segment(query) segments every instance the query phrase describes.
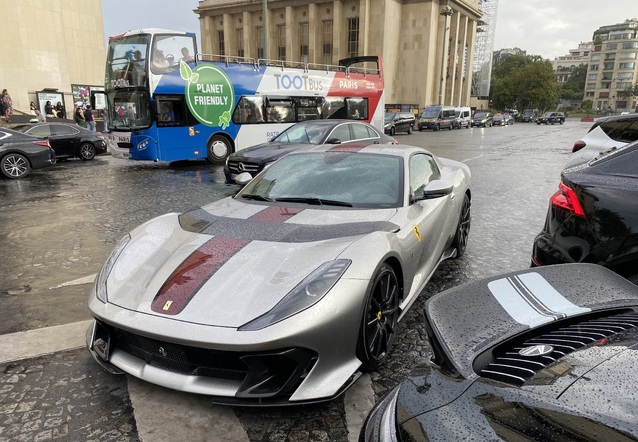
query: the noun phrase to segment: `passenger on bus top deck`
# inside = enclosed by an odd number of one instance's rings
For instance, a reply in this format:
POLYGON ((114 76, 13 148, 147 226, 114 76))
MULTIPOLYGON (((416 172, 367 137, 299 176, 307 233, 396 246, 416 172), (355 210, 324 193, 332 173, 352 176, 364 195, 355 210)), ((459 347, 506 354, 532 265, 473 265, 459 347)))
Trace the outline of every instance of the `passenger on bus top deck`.
POLYGON ((185 62, 189 62, 194 61, 194 59, 190 54, 188 48, 184 47, 181 49, 182 57, 183 55, 182 60, 185 62))
POLYGON ((168 62, 165 58, 163 52, 160 50, 156 50, 155 53, 155 57, 153 61, 154 66, 160 68, 167 67, 169 66, 168 62))

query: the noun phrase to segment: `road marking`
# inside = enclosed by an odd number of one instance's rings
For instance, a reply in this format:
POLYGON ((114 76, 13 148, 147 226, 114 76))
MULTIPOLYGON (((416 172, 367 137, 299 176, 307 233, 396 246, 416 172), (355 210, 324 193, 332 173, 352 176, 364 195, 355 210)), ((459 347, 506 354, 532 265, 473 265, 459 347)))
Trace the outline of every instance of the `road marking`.
POLYGON ((86 284, 91 283, 94 281, 97 274, 93 274, 81 278, 63 283, 54 287, 49 288, 51 289, 60 288, 69 286, 86 284))
POLYGON ((2 335, 0 342, 0 363, 3 363, 31 358, 63 351, 80 348, 85 346, 85 333, 92 321, 88 320, 69 324, 61 325, 2 335))

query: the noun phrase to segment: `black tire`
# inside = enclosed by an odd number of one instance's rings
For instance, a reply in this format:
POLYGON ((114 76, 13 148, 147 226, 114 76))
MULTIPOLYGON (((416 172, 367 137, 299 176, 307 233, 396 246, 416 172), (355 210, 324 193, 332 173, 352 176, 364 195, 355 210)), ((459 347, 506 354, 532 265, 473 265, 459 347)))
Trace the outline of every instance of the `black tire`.
POLYGON ((396 131, 394 126, 390 128, 390 136, 394 136, 396 131))
POLYGON ((439 131, 440 130, 440 126, 441 125, 437 124, 434 129, 435 131, 439 131))
POLYGON ((413 133, 413 129, 412 125, 409 125, 407 132, 408 134, 412 134, 413 133))
POLYGON ((223 164, 231 153, 233 153, 233 147, 229 140, 223 136, 217 135, 213 135, 209 140, 207 147, 207 159, 209 163, 214 164, 223 164))
POLYGON ((467 193, 464 197, 459 218, 459 220, 452 245, 457 251, 455 258, 461 258, 465 251, 467 244, 471 223, 471 204, 467 193))
POLYGON ((0 160, 0 170, 4 176, 10 179, 19 179, 25 177, 30 172, 31 168, 29 161, 24 155, 17 153, 9 153, 0 160))
POLYGON ((450 131, 453 130, 453 127, 451 123, 450 126, 448 128, 450 131))
POLYGON ((374 371, 383 363, 390 351, 394 338, 399 316, 399 285, 394 271, 390 265, 383 263, 376 273, 366 297, 363 315, 361 323, 357 345, 357 357, 362 361, 362 371, 374 371))
POLYGON ((88 143, 82 143, 79 148, 79 155, 82 161, 86 161, 91 160, 95 158, 96 152, 95 148, 92 144, 88 143))

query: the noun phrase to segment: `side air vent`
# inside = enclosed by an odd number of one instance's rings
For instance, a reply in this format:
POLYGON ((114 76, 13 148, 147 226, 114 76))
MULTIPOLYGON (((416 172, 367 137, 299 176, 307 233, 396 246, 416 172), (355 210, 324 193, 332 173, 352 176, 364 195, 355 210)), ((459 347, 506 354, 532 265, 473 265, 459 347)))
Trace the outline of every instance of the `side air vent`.
POLYGON ((630 329, 638 328, 638 313, 624 313, 617 315, 589 320, 558 329, 536 337, 528 339, 521 345, 513 348, 496 358, 480 371, 481 376, 514 385, 522 385, 537 372, 565 356, 586 346, 630 329))

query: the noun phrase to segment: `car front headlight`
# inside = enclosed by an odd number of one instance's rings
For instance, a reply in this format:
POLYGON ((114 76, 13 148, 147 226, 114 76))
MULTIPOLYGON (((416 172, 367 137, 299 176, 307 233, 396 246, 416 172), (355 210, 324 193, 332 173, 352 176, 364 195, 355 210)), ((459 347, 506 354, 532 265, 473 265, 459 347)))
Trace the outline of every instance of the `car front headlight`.
POLYGON ((239 327, 240 331, 252 331, 259 330, 288 318, 310 307, 319 301, 325 296, 341 277, 352 262, 349 260, 335 260, 324 263, 320 266, 294 288, 268 312, 249 322, 239 327))
POLYGON ((130 234, 127 234, 119 240, 111 252, 97 275, 95 285, 95 295, 101 302, 106 303, 108 302, 107 290, 106 285, 108 277, 118 258, 131 239, 130 234))

